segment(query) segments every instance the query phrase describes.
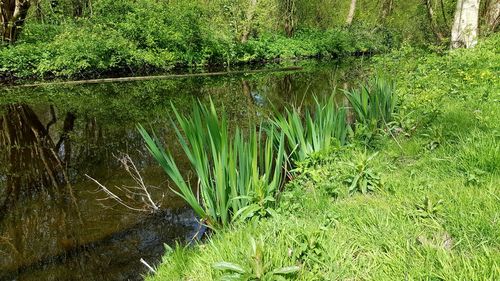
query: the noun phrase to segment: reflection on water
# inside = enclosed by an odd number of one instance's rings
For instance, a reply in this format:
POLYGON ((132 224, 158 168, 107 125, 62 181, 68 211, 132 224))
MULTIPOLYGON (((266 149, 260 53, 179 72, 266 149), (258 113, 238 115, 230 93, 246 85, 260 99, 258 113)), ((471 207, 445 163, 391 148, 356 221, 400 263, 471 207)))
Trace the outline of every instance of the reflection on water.
MULTIPOLYGON (((282 73, 265 73, 224 77, 204 77, 73 86, 47 86, 35 88, 5 88, 0 90, 0 280, 140 280, 146 269, 140 262, 141 257, 154 266, 159 260, 164 250, 163 243, 187 242, 197 231, 198 226, 192 212, 169 189, 167 178, 148 153, 135 127, 139 123, 154 129, 157 135, 173 152, 183 165, 187 165, 170 129, 171 103, 184 112, 197 99, 206 103, 211 96, 216 106, 224 108, 233 123, 243 125, 268 115, 271 103, 279 109, 288 104, 308 104, 313 94, 321 95, 330 94, 336 86, 356 81, 362 72, 357 63, 341 67, 330 64, 308 66, 306 71, 282 73), (158 213, 134 212, 110 200, 101 200, 106 197, 85 175, 89 175, 110 188, 134 185, 133 181, 115 158, 123 153, 130 155, 148 185, 156 186, 151 190, 153 198, 160 202, 162 210, 158 213)), ((115 188, 114 192, 120 195, 120 190, 115 188)))

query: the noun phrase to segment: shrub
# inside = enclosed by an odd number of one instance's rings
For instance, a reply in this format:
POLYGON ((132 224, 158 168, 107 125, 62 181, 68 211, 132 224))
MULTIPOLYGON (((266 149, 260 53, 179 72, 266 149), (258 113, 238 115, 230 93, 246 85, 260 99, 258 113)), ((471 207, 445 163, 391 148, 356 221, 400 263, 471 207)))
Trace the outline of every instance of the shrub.
POLYGON ((87 28, 71 28, 56 37, 54 41, 49 45, 49 55, 41 61, 36 71, 41 75, 48 73, 58 76, 65 76, 69 77, 78 74, 83 74, 91 72, 100 72, 113 69, 124 68, 132 62, 132 51, 135 47, 133 43, 127 40, 118 31, 100 26, 94 26, 87 28))

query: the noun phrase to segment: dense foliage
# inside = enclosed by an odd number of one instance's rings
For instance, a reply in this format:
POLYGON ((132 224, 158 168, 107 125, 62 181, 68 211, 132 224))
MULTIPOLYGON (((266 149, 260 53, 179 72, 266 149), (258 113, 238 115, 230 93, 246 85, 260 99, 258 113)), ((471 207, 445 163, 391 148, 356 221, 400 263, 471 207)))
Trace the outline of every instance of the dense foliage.
MULTIPOLYGON (((332 58, 379 53, 369 61, 374 65, 369 74, 374 79, 355 85, 330 81, 326 99, 313 99, 308 85, 304 85, 304 98, 292 109, 280 108, 268 113, 272 98, 251 87, 246 73, 234 78, 243 96, 225 90, 229 102, 243 103, 226 110, 219 111, 210 96, 218 91, 217 87, 201 89, 182 80, 136 84, 135 89, 118 87, 97 98, 91 86, 66 98, 73 88, 60 87, 69 120, 80 114, 79 126, 94 129, 97 117, 109 121, 108 131, 123 123, 145 122, 161 133, 174 132, 158 138, 139 125, 139 131, 147 146, 128 135, 138 153, 148 150, 176 186, 171 190, 186 201, 203 224, 211 228, 204 241, 169 249, 153 280, 385 280, 465 280, 500 279, 499 201, 500 187, 499 103, 500 36, 496 33, 500 11, 498 1, 484 0, 480 7, 455 0, 356 0, 139 0, 135 1, 115 0, 0 0, 0 80, 18 79, 79 78, 185 70, 199 71, 270 62, 294 63, 303 58, 332 58), (190 91, 199 99, 188 116, 181 113, 194 100, 178 93, 190 91), (179 99, 177 107, 168 108, 169 96, 179 99), (21 14, 8 14, 14 7, 22 8, 21 14), (476 30, 484 37, 477 46, 476 30), (166 125, 159 116, 174 118, 166 125), (186 156, 184 163, 170 153, 186 156), (249 116, 248 126, 240 120, 249 116), (448 50, 463 47, 475 49, 448 50)), ((111 147, 100 131, 85 150, 87 166, 104 154, 98 147, 111 147)), ((278 83, 263 83, 291 103, 292 82, 284 71, 278 83)), ((11 87, 1 97, 5 104, 28 93, 25 87, 11 87)), ((61 94, 45 87, 47 102, 61 94)), ((49 105, 54 120, 56 107, 49 105)))
POLYGON ((441 1, 442 5, 433 4, 436 13, 434 21, 429 21, 425 6, 420 0, 402 1, 385 0, 381 1, 362 0, 358 2, 353 23, 349 25, 345 23, 350 1, 344 0, 286 0, 233 1, 223 0, 208 1, 196 0, 157 1, 153 0, 127 1, 106 0, 86 1, 55 1, 41 0, 31 7, 19 38, 14 45, 0 47, 0 79, 17 78, 84 77, 116 73, 144 73, 188 66, 228 66, 234 64, 311 57, 328 57, 363 52, 379 52, 408 41, 421 45, 436 42, 432 29, 440 34, 439 39, 447 38, 455 2, 451 0, 441 1))

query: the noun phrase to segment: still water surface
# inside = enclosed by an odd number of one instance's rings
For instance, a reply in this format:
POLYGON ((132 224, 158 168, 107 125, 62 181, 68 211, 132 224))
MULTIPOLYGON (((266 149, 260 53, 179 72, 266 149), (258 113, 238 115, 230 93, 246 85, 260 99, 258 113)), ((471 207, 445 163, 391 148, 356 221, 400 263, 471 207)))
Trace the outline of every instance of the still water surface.
POLYGON ((210 97, 218 107, 224 108, 233 124, 245 125, 268 114, 272 103, 278 109, 289 105, 308 104, 313 94, 321 96, 358 81, 363 75, 364 63, 357 60, 340 64, 307 62, 301 71, 231 75, 67 86, 42 86, 34 88, 0 86, 0 280, 141 280, 147 269, 139 260, 143 259, 153 266, 158 264, 164 251, 164 244, 186 243, 195 236, 199 227, 191 210, 170 191, 167 178, 148 153, 135 127, 139 123, 154 131, 188 170, 170 126, 171 103, 183 111, 188 110, 195 99, 207 103, 210 97), (143 209, 145 205, 139 196, 126 197, 117 187, 137 185, 117 159, 126 154, 130 155, 152 193, 152 198, 162 207, 160 212, 135 211, 108 199, 105 193, 85 175, 89 175, 123 198, 127 205, 136 209, 143 209))

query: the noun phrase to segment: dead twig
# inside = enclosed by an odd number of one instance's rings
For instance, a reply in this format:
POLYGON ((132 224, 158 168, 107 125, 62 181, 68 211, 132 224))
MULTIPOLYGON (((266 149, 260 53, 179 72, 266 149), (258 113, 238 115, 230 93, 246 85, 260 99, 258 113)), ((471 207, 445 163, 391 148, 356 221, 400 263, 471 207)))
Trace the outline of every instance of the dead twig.
POLYGON ((131 156, 125 154, 121 157, 117 158, 129 175, 138 186, 123 186, 121 187, 115 186, 115 188, 125 195, 119 196, 95 179, 86 174, 85 176, 98 185, 99 189, 107 195, 105 198, 99 199, 101 201, 110 199, 131 210, 145 212, 155 212, 161 209, 160 208, 159 204, 154 201, 148 189, 150 187, 146 185, 138 169, 130 157, 131 156), (127 198, 135 200, 138 196, 144 205, 141 207, 133 206, 122 198, 123 196, 127 198))

